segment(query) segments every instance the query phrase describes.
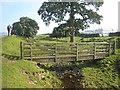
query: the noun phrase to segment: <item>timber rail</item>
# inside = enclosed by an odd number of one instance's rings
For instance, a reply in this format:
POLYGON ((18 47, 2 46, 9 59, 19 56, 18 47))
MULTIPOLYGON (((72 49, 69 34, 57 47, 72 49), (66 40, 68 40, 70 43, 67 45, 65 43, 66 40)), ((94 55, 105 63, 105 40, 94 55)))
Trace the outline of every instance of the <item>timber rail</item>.
POLYGON ((55 62, 72 61, 78 61, 91 60, 102 59, 109 55, 114 54, 115 50, 115 46, 114 43, 102 42, 88 42, 72 43, 30 43, 21 41, 20 43, 20 47, 21 59, 34 60, 32 61, 43 62, 48 62, 50 61, 55 62))

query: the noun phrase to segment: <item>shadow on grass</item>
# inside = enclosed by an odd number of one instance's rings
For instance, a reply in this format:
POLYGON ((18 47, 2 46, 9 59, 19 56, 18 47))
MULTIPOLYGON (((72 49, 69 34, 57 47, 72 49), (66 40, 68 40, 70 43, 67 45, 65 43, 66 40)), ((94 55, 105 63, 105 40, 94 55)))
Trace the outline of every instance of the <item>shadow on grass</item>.
POLYGON ((50 66, 45 65, 41 63, 37 63, 37 64, 39 67, 44 69, 45 70, 54 71, 58 73, 63 73, 67 71, 72 71, 74 73, 81 73, 82 68, 91 67, 95 68, 99 68, 100 66, 101 65, 97 64, 97 59, 96 61, 92 61, 80 62, 75 63, 77 62, 64 62, 54 63, 50 66))
POLYGON ((2 56, 8 59, 13 60, 19 60, 20 58, 20 56, 17 56, 8 54, 2 53, 2 56))

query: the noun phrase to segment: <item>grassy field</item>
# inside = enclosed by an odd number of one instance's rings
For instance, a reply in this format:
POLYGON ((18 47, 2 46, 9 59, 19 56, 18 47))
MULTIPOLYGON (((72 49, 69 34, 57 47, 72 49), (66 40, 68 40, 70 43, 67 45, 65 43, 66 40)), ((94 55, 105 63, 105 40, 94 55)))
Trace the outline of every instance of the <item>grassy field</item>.
POLYGON ((9 36, 11 37, 6 37, 2 39, 2 84, 3 88, 47 88, 60 87, 61 82, 58 78, 54 76, 54 72, 46 70, 43 68, 38 67, 36 62, 24 60, 20 60, 19 58, 20 54, 19 46, 20 40, 24 39, 23 38, 14 36, 9 36))
MULTIPOLYGON (((26 39, 21 37, 15 36, 11 36, 2 38, 2 84, 3 88, 48 88, 61 87, 62 82, 58 77, 54 75, 55 73, 54 71, 47 69, 53 64, 51 63, 45 64, 44 63, 45 67, 38 67, 37 63, 33 61, 23 60, 20 59, 20 49, 19 44, 21 40, 25 40, 33 42, 51 42, 49 43, 56 42, 69 42, 69 37, 65 38, 49 38, 49 36, 43 35, 39 35, 34 38, 26 39)), ((103 60, 98 61, 94 61, 83 63, 75 63, 79 69, 83 77, 82 82, 82 86, 85 88, 109 88, 116 89, 120 88, 119 84, 120 76, 120 62, 119 49, 117 49, 116 55, 112 55, 108 57, 107 57, 103 60)), ((76 41, 76 42, 87 41, 93 40, 93 38, 85 38, 75 37, 76 41)), ((112 38, 110 37, 102 37, 98 38, 94 38, 94 40, 101 41, 106 41, 112 38)))

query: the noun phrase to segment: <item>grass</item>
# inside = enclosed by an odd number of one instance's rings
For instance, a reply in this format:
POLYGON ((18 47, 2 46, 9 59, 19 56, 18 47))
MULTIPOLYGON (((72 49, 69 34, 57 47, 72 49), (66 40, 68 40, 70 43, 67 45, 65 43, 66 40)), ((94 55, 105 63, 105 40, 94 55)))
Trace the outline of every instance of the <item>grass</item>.
POLYGON ((23 38, 16 36, 9 36, 11 37, 6 37, 2 38, 2 53, 8 54, 11 55, 9 54, 14 55, 15 55, 19 56, 20 54, 20 40, 23 38))
POLYGON ((54 72, 46 71, 42 68, 39 68, 36 63, 36 62, 29 61, 25 60, 13 61, 8 60, 4 58, 2 58, 3 60, 3 71, 2 69, 3 73, 2 71, 3 75, 3 87, 8 88, 24 88, 22 87, 27 88, 53 88, 53 84, 52 85, 53 81, 55 86, 54 87, 60 87, 56 85, 58 85, 59 82, 60 84, 60 80, 59 80, 55 77, 54 77, 52 73, 54 72), (44 77, 43 81, 42 78, 42 77, 44 77), (49 75, 49 79, 48 77, 49 75))
MULTIPOLYGON (((35 38, 30 41, 37 42, 52 42, 50 43, 55 42, 69 42, 70 41, 70 37, 56 38, 49 37, 49 35, 43 35, 45 34, 42 35, 38 35, 34 37, 35 38)), ((79 37, 75 37, 75 42, 83 42, 81 41, 88 42, 95 41, 100 42, 107 41, 111 40, 115 38, 120 38, 116 36, 115 37, 111 37, 105 36, 107 37, 95 37, 87 38, 79 37)))
POLYGON ((60 87, 61 82, 58 78, 54 76, 54 72, 46 70, 43 68, 38 67, 36 62, 25 60, 20 60, 19 56, 20 54, 19 48, 19 44, 21 40, 26 40, 23 38, 14 36, 10 36, 8 37, 4 37, 2 40, 2 51, 3 49, 2 54, 2 87, 5 88, 24 88, 22 87, 27 88, 47 88, 60 87))
POLYGON ((114 55, 110 56, 102 60, 94 62, 90 62, 83 65, 78 64, 79 67, 81 68, 82 74, 84 77, 83 82, 82 80, 83 84, 82 82, 84 88, 105 88, 103 89, 107 88, 111 88, 112 90, 117 89, 119 89, 120 87, 119 83, 120 77, 119 78, 120 74, 119 72, 120 66, 120 56, 118 55, 114 55))
MULTIPOLYGON (((48 36, 44 35, 39 35, 34 38, 26 39, 21 37, 15 36, 11 36, 2 38, 2 84, 3 88, 47 88, 60 87, 60 86, 62 82, 55 76, 54 77, 54 72, 47 69, 50 65, 51 64, 45 64, 45 67, 38 67, 36 62, 26 60, 22 60, 18 57, 20 57, 20 49, 19 44, 21 40, 25 40, 35 42, 51 42, 49 43, 58 42, 69 42, 69 37, 63 38, 49 38, 48 36)), ((116 55, 112 55, 108 57, 103 60, 98 61, 94 61, 85 63, 76 63, 76 65, 80 68, 81 74, 82 72, 83 78, 82 83, 84 88, 109 88, 116 89, 120 88, 118 81, 120 80, 120 58, 119 53, 120 49, 116 50, 116 55)), ((94 40, 99 41, 106 41, 110 39, 112 37, 96 37, 98 38, 94 38, 94 40)), ((87 38, 75 37, 76 42, 81 42, 81 38, 84 41, 89 41, 93 38, 87 38)))

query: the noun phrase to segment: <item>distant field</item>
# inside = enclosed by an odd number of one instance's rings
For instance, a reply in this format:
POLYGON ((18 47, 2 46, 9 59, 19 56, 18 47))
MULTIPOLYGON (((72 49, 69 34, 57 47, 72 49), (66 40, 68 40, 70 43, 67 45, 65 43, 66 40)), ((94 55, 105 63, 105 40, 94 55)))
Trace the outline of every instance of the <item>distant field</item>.
POLYGON ((0 38, 3 37, 7 36, 7 33, 0 33, 0 38))

